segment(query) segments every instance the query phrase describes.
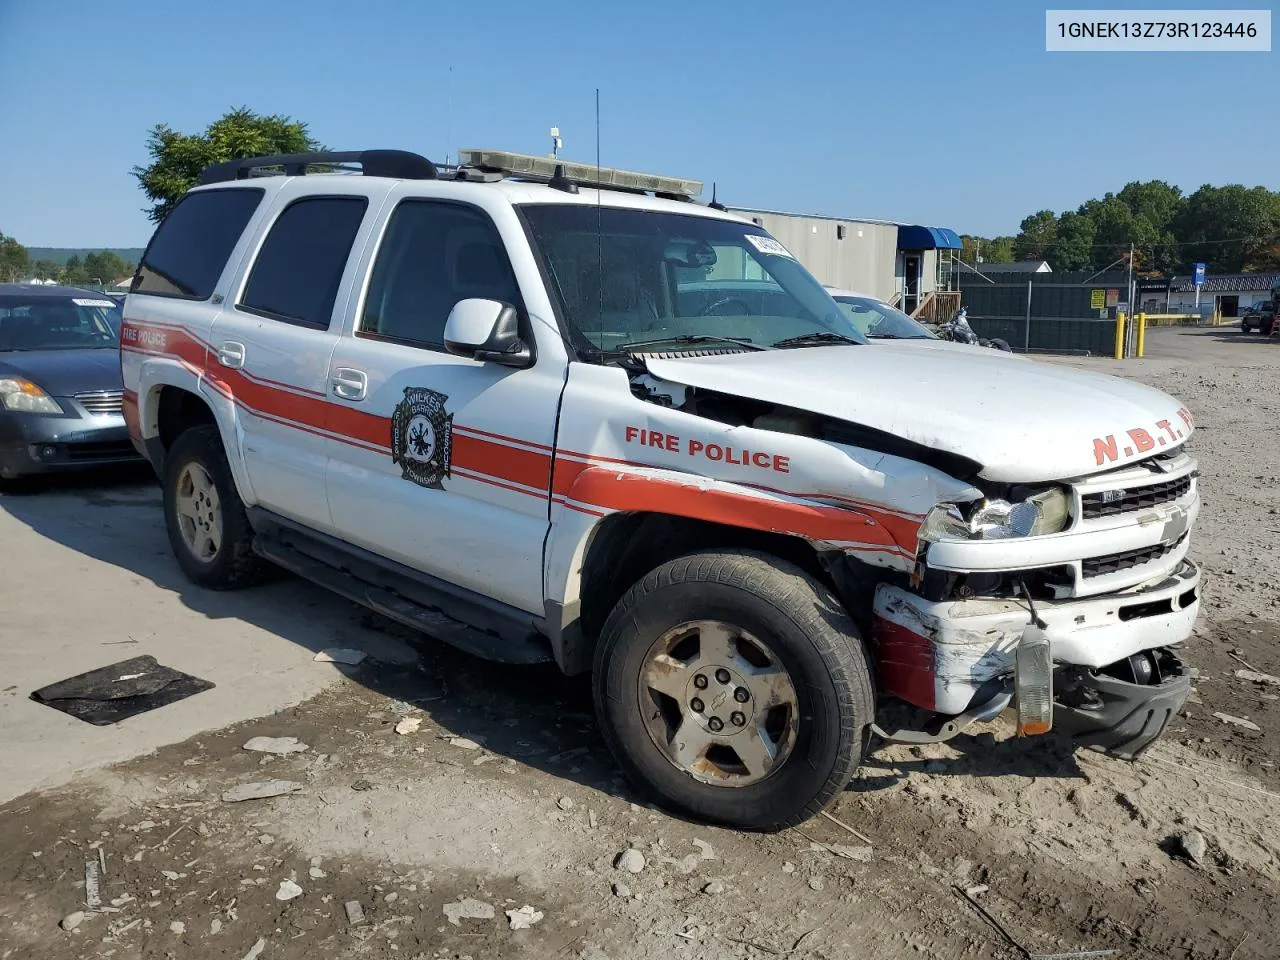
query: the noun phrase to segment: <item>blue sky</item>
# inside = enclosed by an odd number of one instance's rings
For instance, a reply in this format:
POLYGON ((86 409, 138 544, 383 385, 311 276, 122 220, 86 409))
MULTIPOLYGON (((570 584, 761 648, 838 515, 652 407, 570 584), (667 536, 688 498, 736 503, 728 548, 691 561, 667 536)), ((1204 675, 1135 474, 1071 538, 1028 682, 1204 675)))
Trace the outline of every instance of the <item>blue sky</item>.
POLYGON ((141 246, 152 231, 130 167, 145 160, 145 135, 156 121, 194 132, 235 105, 302 118, 332 148, 402 147, 439 159, 461 145, 545 153, 550 125, 559 124, 569 159, 595 159, 594 90, 601 90, 603 164, 701 178, 731 205, 920 222, 988 235, 1015 232, 1023 215, 1045 207, 1060 211, 1135 179, 1163 178, 1185 188, 1234 182, 1280 188, 1276 53, 1052 54, 1044 52, 1044 5, 1028 2, 721 2, 532 3, 389 0, 214 5, 183 0, 0 0, 0 230, 31 246, 141 246))

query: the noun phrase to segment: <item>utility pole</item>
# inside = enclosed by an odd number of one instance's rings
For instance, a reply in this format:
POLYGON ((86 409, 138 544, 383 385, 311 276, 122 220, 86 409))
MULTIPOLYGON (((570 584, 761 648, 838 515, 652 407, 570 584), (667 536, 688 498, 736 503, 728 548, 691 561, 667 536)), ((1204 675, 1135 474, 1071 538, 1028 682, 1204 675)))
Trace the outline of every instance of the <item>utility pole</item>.
POLYGON ((1128 286, 1127 293, 1128 307, 1130 315, 1135 315, 1135 309, 1133 283, 1133 269, 1134 245, 1131 241, 1129 254, 1128 273, 1128 286))

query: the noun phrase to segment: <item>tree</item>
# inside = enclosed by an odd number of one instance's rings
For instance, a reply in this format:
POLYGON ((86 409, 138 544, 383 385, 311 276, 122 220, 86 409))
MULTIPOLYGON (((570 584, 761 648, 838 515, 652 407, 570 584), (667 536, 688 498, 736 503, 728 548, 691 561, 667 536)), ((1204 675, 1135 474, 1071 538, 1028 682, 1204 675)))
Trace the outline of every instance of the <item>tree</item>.
POLYGON ((87 254, 84 259, 84 269, 90 278, 99 278, 104 285, 108 285, 114 280, 125 276, 133 272, 133 265, 113 251, 103 251, 87 254))
POLYGON ((30 255, 26 248, 15 239, 0 233, 0 281, 16 281, 24 278, 30 270, 30 255))
POLYGON ((1259 187, 1249 188, 1237 184, 1220 187, 1203 186, 1189 197, 1174 225, 1175 234, 1184 243, 1183 254, 1186 265, 1198 261, 1205 262, 1208 272, 1235 273, 1270 262, 1271 249, 1280 237, 1280 195, 1259 187))
POLYGON ((53 260, 42 259, 34 262, 31 269, 31 275, 38 279, 45 280, 59 280, 63 271, 63 265, 53 260))
POLYGON ((310 136, 307 125, 282 115, 262 116, 243 107, 231 111, 209 125, 203 133, 183 134, 162 123, 152 128, 146 146, 152 161, 146 166, 134 166, 132 173, 152 203, 147 215, 154 222, 159 223, 194 184, 203 169, 212 164, 240 158, 304 152, 321 149, 320 145, 310 136))
POLYGON ((1020 232, 1014 242, 1014 255, 1017 260, 1038 260, 1047 259, 1056 239, 1057 229, 1057 218, 1051 210, 1042 210, 1025 218, 1020 225, 1020 232))
POLYGON ((1093 247, 1096 235, 1096 228, 1091 218, 1077 212, 1064 212, 1058 220, 1055 243, 1047 258, 1054 269, 1062 271, 1078 271, 1090 269, 1093 263, 1093 247))
POLYGON ((72 255, 67 261, 63 268, 61 278, 62 283, 73 285, 82 285, 88 283, 90 279, 89 275, 78 255, 72 255))
POLYGON ((985 263, 996 263, 1011 262, 1013 258, 1013 238, 1005 237, 987 238, 965 235, 962 239, 961 259, 967 264, 976 265, 979 258, 985 263))

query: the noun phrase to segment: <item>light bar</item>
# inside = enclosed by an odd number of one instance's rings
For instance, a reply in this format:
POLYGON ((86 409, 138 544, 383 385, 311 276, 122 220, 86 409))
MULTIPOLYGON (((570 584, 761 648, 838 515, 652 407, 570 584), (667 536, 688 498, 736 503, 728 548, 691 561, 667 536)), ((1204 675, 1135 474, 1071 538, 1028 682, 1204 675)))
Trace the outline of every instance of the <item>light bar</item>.
POLYGON ((484 149, 464 149, 459 151, 459 165, 496 170, 517 177, 523 176, 541 180, 551 180, 558 166, 563 167, 566 179, 581 185, 665 193, 694 198, 702 193, 703 181, 621 170, 584 163, 566 162, 555 158, 484 149))

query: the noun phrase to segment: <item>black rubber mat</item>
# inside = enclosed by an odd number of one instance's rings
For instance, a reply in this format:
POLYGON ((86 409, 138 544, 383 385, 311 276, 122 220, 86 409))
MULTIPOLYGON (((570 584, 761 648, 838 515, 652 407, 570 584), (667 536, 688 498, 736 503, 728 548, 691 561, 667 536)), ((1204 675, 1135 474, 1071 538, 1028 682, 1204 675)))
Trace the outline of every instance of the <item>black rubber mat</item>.
POLYGON ((214 687, 212 683, 161 665, 152 656, 140 656, 88 672, 47 686, 33 692, 31 699, 94 725, 108 725, 169 704, 214 687))

